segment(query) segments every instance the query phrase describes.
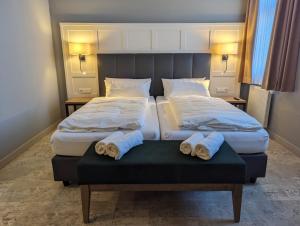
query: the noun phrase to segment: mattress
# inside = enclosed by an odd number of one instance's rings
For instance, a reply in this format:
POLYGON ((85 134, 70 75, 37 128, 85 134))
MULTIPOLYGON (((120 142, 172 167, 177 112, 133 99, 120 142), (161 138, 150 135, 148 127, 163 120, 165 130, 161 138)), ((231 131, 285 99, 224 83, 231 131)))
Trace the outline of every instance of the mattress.
MULTIPOLYGON (((269 135, 266 130, 262 129, 253 132, 249 132, 231 131, 221 132, 224 136, 225 140, 237 153, 242 154, 248 154, 261 153, 266 152, 269 142, 269 135)), ((191 136, 194 133, 199 131, 193 130, 183 130, 179 128, 174 117, 173 113, 170 108, 170 104, 168 100, 164 97, 157 97, 156 101, 157 103, 157 108, 160 127, 161 140, 184 140, 191 136)), ((204 135, 208 134, 208 131, 202 131, 204 135)))
MULTIPOLYGON (((51 138, 51 146, 53 151, 56 155, 73 156, 82 156, 90 145, 92 142, 100 140, 111 134, 111 132, 96 132, 76 133, 64 132, 56 130, 53 134, 51 138)), ((141 130, 144 136, 145 140, 160 140, 160 133, 156 105, 155 99, 152 97, 150 97, 146 108, 145 123, 144 127, 141 130)), ((121 130, 125 132, 129 132, 129 130, 121 130)))

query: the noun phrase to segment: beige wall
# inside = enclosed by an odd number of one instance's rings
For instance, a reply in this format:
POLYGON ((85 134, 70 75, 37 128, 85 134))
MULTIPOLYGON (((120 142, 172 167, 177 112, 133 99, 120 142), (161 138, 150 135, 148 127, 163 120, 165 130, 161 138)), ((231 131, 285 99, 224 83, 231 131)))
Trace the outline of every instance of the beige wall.
POLYGON ((54 62, 52 38, 48 0, 0 0, 0 48, 1 52, 0 57, 0 97, 1 101, 0 112, 0 159, 42 130, 46 128, 60 118, 60 114, 56 71, 54 62))
MULTIPOLYGON (((283 142, 288 144, 292 149, 294 145, 294 148, 300 150, 300 57, 299 58, 298 63, 298 67, 296 83, 296 88, 295 92, 289 93, 278 93, 274 95, 272 104, 270 121, 269 126, 270 131, 279 139, 283 142)), ((300 56, 300 51, 298 55, 300 56)))

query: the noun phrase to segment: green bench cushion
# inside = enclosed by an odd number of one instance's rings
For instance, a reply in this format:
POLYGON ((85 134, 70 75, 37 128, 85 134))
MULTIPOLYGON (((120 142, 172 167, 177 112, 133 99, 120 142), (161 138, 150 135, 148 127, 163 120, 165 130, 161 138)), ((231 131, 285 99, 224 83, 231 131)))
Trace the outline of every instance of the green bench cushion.
POLYGON ((210 161, 205 161, 198 158, 182 154, 179 150, 180 141, 144 141, 144 144, 136 147, 129 151, 121 160, 117 161, 107 156, 100 156, 95 153, 94 147, 95 143, 91 145, 78 164, 78 175, 80 184, 151 184, 184 183, 245 183, 245 163, 225 141, 217 153, 210 161))

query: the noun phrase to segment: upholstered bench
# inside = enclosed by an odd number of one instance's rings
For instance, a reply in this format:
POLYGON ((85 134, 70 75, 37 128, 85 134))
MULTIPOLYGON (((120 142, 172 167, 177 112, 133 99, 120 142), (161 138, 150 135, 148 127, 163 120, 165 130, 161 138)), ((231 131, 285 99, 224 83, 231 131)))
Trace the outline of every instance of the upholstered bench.
POLYGON ((182 154, 179 150, 180 141, 144 141, 144 144, 134 148, 125 155, 118 162, 107 156, 100 156, 95 153, 94 147, 95 143, 91 145, 83 157, 78 164, 78 175, 81 192, 83 219, 85 223, 89 222, 90 195, 92 191, 165 191, 195 190, 218 191, 232 191, 234 218, 235 222, 239 222, 242 196, 242 187, 245 180, 245 163, 226 142, 221 147, 218 153, 210 161, 205 161, 198 158, 189 156, 182 154))

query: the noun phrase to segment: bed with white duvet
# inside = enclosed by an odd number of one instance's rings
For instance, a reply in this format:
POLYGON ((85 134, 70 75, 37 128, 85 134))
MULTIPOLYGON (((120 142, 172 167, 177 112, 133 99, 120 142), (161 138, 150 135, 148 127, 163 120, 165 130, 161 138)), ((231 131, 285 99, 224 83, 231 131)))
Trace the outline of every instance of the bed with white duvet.
POLYGON ((145 112, 146 106, 148 102, 148 98, 142 97, 95 97, 81 108, 62 121, 58 126, 58 130, 65 132, 104 132, 115 131, 119 129, 140 129, 144 126, 145 112))
POLYGON ((153 97, 145 98, 131 98, 133 97, 119 98, 102 97, 96 98, 84 106, 60 123, 57 130, 53 134, 51 138, 51 143, 52 149, 56 155, 75 156, 82 156, 92 142, 100 140, 108 136, 114 131, 120 130, 126 132, 127 132, 137 129, 142 131, 145 140, 158 140, 160 137, 160 132, 155 100, 153 97))
POLYGON ((238 153, 243 154, 262 153, 266 151, 269 143, 269 135, 260 125, 256 120, 239 110, 222 100, 213 97, 217 101, 209 101, 211 97, 207 97, 207 101, 203 101, 202 104, 197 101, 192 101, 193 97, 168 98, 159 96, 156 100, 160 126, 161 136, 162 140, 185 140, 197 131, 202 131, 204 135, 205 135, 212 131, 220 131, 224 136, 226 142, 238 153), (239 120, 230 121, 231 117, 239 117, 239 120), (218 115, 220 120, 211 120, 218 118, 218 115), (206 122, 212 122, 210 124, 206 122))

